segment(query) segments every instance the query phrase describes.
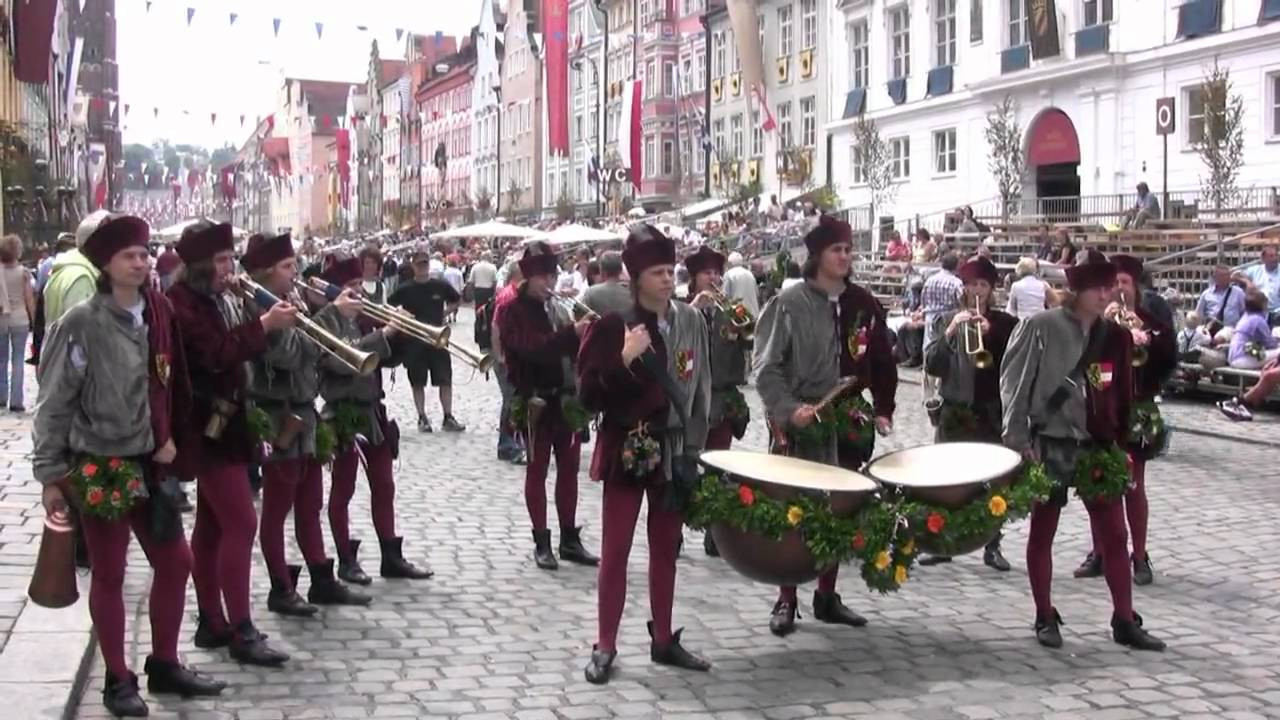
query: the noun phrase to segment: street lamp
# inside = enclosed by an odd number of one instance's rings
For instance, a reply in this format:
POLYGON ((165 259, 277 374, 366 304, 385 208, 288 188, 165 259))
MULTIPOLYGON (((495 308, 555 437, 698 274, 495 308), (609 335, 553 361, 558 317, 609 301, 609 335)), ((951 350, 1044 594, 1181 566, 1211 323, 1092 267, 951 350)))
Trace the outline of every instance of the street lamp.
POLYGON ((496 154, 495 158, 496 186, 493 193, 494 203, 494 217, 499 216, 501 191, 501 157, 502 135, 502 89, 500 83, 492 87, 496 98, 496 136, 495 141, 496 154))

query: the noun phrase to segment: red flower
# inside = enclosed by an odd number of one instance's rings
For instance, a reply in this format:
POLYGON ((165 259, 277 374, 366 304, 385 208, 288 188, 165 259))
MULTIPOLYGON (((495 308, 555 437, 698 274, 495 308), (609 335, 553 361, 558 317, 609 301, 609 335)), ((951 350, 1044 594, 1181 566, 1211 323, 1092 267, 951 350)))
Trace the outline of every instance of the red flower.
POLYGON ((111 504, 117 506, 121 505, 123 498, 121 493, 118 489, 111 492, 111 504))
POLYGON ((864 549, 866 544, 866 540, 863 533, 860 529, 855 535, 852 541, 852 546, 855 551, 860 551, 864 549))
POLYGON ((91 463, 86 463, 82 468, 82 472, 85 477, 94 477, 100 468, 95 464, 91 463))
POLYGON ((114 471, 120 468, 123 463, 119 458, 111 458, 108 463, 109 469, 114 471))
POLYGON ((847 434, 847 439, 852 441, 858 439, 858 435, 856 431, 851 430, 847 434))
POLYGON ((104 494, 101 488, 93 487, 88 490, 86 497, 86 501, 91 506, 97 506, 101 504, 103 500, 104 494))
POLYGON ((750 506, 755 502, 754 494, 751 488, 741 484, 738 489, 738 494, 740 502, 745 506, 750 506))
POLYGON ((1094 480, 1100 480, 1103 475, 1103 469, 1095 467, 1092 472, 1092 476, 1094 480))
POLYGON ((926 524, 929 531, 934 534, 938 534, 944 529, 946 522, 944 517, 938 513, 934 512, 929 514, 926 524))
POLYGON ((133 478, 128 481, 127 486, 128 490, 133 493, 137 493, 141 488, 142 482, 137 478, 133 478))

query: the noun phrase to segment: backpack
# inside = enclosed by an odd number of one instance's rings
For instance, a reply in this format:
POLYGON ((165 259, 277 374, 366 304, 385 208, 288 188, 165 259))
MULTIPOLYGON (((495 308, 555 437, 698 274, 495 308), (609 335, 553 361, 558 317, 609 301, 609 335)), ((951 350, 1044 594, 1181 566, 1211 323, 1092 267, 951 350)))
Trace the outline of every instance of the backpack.
POLYGON ((476 313, 474 329, 474 341, 478 348, 484 351, 490 351, 492 347, 491 331, 492 327, 492 319, 495 308, 496 295, 486 303, 476 309, 476 313))

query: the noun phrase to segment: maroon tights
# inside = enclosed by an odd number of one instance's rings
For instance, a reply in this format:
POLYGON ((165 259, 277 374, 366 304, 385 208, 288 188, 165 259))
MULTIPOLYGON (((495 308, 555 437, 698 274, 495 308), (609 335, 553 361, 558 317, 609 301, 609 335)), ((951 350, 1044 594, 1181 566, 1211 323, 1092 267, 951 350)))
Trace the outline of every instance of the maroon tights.
POLYGON ((726 420, 708 430, 705 446, 705 450, 723 450, 730 449, 733 438, 733 429, 730 421, 726 420))
POLYGON ((373 523, 378 540, 388 540, 396 537, 395 518, 395 485, 392 468, 393 462, 390 444, 370 445, 361 442, 359 451, 354 447, 337 455, 334 460, 331 472, 331 487, 328 510, 329 522, 339 557, 350 558, 350 546, 349 504, 355 492, 357 469, 360 453, 365 457, 365 472, 370 488, 373 523))
POLYGON ((577 434, 568 428, 557 418, 549 418, 541 422, 537 433, 531 445, 532 455, 527 465, 524 491, 527 509, 534 531, 547 529, 546 508, 547 500, 545 483, 553 450, 556 463, 556 476, 555 497, 557 514, 561 529, 576 527, 576 510, 578 498, 578 478, 581 450, 581 444, 577 434))
MULTIPOLYGON (((1112 597, 1115 616, 1123 620, 1132 620, 1132 569, 1127 556, 1127 541, 1123 505, 1117 501, 1091 501, 1084 503, 1089 514, 1092 533, 1100 548, 1104 575, 1112 597)), ((1050 597, 1052 573, 1052 547, 1058 524, 1061 508, 1051 503, 1039 503, 1032 508, 1026 554, 1027 569, 1038 618, 1050 618, 1053 607, 1050 597)))
MULTIPOLYGON (((818 592, 824 595, 828 595, 835 592, 838 573, 838 565, 818 576, 817 587, 818 592)), ((789 602, 794 608, 797 603, 797 590, 796 586, 780 586, 779 600, 789 602)))
POLYGON ((81 520, 92 569, 89 607, 107 671, 115 678, 125 678, 129 671, 124 649, 125 615, 123 587, 131 527, 154 571, 149 600, 149 613, 152 635, 152 654, 157 660, 178 662, 177 645, 186 597, 186 587, 192 565, 192 553, 184 533, 164 544, 152 540, 145 505, 131 512, 128 517, 112 521, 82 513, 81 520))
MULTIPOLYGON (((1133 558, 1141 559, 1146 555, 1149 505, 1145 491, 1145 461, 1131 457, 1131 471, 1133 486, 1126 494, 1123 501, 1125 514, 1127 518, 1129 531, 1132 537, 1133 558)), ((1096 526, 1092 526, 1093 536, 1093 553, 1100 554, 1100 544, 1098 540, 1096 526)))
POLYGON ((290 512, 296 508, 294 523, 298 544, 306 563, 312 565, 323 563, 326 559, 322 525, 320 515, 324 501, 323 474, 321 464, 311 457, 303 457, 270 461, 263 466, 262 511, 260 541, 262 552, 271 578, 286 588, 291 584, 284 544, 284 523, 290 512))
POLYGON ((618 482, 604 482, 602 512, 602 548, 598 582, 598 650, 616 651, 616 639, 625 602, 627 567, 640 506, 647 493, 649 502, 647 527, 649 556, 649 590, 654 642, 659 646, 666 646, 670 641, 676 570, 676 553, 682 530, 683 518, 681 514, 663 508, 663 489, 618 482))
POLYGON ((201 614, 216 633, 225 630, 228 619, 232 625, 237 625, 251 618, 249 593, 252 550, 258 522, 245 466, 240 464, 217 464, 200 473, 197 488, 198 498, 196 516, 191 537, 191 545, 194 561, 192 577, 201 614), (222 608, 225 601, 226 615, 222 608))

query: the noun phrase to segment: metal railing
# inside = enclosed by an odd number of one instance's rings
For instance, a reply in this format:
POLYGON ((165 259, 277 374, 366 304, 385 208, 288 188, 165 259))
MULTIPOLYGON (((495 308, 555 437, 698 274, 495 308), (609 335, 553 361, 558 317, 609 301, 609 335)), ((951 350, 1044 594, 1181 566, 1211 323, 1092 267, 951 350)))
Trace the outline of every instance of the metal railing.
MULTIPOLYGON (((1028 198, 1023 198, 1008 221, 1028 224, 1041 223, 1089 223, 1101 225, 1120 225, 1124 222, 1126 213, 1136 206, 1138 200, 1136 192, 1115 194, 1028 198)), ((1280 190, 1276 187, 1253 187, 1240 190, 1230 207, 1215 209, 1202 190, 1172 191, 1168 193, 1168 207, 1162 208, 1164 220, 1180 219, 1189 220, 1201 219, 1224 220, 1230 218, 1256 218, 1280 214, 1280 190)), ((998 201, 994 210, 986 207, 981 214, 975 207, 975 215, 988 222, 1001 221, 998 201)), ((1161 203, 1165 202, 1164 193, 1154 193, 1161 203)))

